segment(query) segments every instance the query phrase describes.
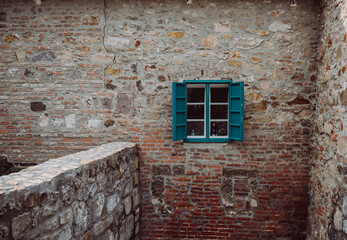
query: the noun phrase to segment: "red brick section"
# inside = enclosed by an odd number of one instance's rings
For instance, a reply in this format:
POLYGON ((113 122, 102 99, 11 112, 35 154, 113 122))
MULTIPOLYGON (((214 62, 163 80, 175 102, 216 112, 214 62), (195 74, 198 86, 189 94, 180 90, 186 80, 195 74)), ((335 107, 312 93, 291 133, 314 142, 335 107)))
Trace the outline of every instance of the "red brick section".
MULTIPOLYGON (((159 136, 152 140, 138 141, 141 154, 142 194, 143 200, 142 239, 269 239, 283 237, 287 237, 291 239, 305 239, 305 234, 307 222, 307 208, 308 204, 307 185, 309 178, 309 136, 305 130, 298 128, 293 124, 278 125, 274 124, 259 124, 253 123, 247 126, 245 143, 234 142, 227 146, 217 147, 226 149, 220 152, 213 146, 195 144, 191 147, 187 144, 176 143, 169 151, 159 149, 165 149, 162 144, 157 142, 164 138, 159 136), (257 206, 251 216, 227 216, 221 203, 220 197, 222 173, 223 167, 231 167, 245 169, 256 169, 258 174, 257 197, 256 195, 257 206), (152 164, 185 165, 186 173, 181 175, 164 176, 165 182, 164 198, 172 213, 167 213, 156 215, 151 200, 150 194, 151 176, 150 170, 152 164), (155 159, 148 155, 147 149, 158 150, 155 159), (276 136, 282 136, 286 141, 279 141, 276 136)), ((248 194, 249 187, 245 179, 236 179, 234 190, 240 206, 234 205, 235 209, 247 207, 242 197, 248 194)), ((151 136, 156 133, 152 127, 142 134, 151 136)))

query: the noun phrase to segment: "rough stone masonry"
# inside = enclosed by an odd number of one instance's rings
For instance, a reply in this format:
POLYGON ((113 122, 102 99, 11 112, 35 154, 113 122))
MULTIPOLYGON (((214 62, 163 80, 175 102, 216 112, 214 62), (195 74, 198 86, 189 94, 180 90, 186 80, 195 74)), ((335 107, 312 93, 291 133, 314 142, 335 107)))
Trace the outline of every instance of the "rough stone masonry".
POLYGON ((107 144, 85 151, 50 160, 36 166, 28 168, 18 173, 0 177, 0 240, 16 240, 20 239, 33 240, 44 240, 57 239, 61 240, 76 239, 98 239, 103 240, 118 239, 122 240, 139 239, 140 203, 138 156, 135 143, 108 143, 107 144))
POLYGON ((346 7, 344 1, 282 0, 147 1, 103 0, 83 1, 47 0, 38 5, 28 0, 15 1, 5 0, 0 2, 0 74, 2 83, 0 87, 0 152, 13 163, 36 163, 112 141, 129 141, 137 143, 140 154, 142 204, 141 238, 146 239, 267 239, 271 238, 304 239, 307 233, 314 239, 333 239, 334 234, 345 237, 343 228, 346 217, 343 206, 346 145, 345 99, 346 81, 346 7), (245 141, 225 144, 195 144, 172 141, 171 83, 184 80, 213 79, 231 79, 245 82, 245 141), (309 229, 307 225, 309 196, 311 197, 309 229), (310 178, 312 183, 309 195, 308 187, 310 178))

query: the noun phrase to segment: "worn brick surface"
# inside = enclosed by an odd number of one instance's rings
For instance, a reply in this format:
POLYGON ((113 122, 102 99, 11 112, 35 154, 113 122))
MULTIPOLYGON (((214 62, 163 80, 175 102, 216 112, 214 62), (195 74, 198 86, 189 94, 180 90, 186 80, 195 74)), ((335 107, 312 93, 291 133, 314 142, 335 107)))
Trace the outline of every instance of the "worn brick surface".
POLYGON ((311 157, 310 132, 314 105, 318 58, 316 53, 320 27, 318 5, 316 1, 297 0, 293 5, 288 0, 200 1, 87 1, 68 1, 46 0, 39 6, 31 1, 5 1, 0 2, 0 71, 2 82, 0 89, 0 151, 13 162, 39 162, 111 141, 131 141, 137 143, 140 154, 142 209, 141 235, 143 239, 194 239, 262 239, 277 238, 304 239, 306 231, 308 200, 309 161, 311 157), (172 141, 171 116, 171 82, 196 79, 231 79, 245 82, 245 141, 225 144, 191 144, 172 141), (47 107, 41 111, 31 111, 30 102, 42 102, 47 107), (220 189, 231 189, 229 193, 220 189))

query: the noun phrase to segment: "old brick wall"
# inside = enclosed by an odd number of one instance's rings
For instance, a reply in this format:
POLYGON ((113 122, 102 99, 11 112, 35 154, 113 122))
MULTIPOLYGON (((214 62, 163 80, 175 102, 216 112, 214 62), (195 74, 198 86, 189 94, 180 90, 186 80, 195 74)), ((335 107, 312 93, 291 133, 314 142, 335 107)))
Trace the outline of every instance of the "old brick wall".
POLYGON ((110 141, 131 141, 139 143, 142 195, 142 213, 141 234, 143 239, 213 238, 258 239, 286 237, 296 239, 304 238, 306 231, 310 150, 310 128, 315 94, 316 68, 316 50, 319 32, 319 14, 317 1, 300 0, 291 5, 288 0, 246 1, 128 1, 62 1, 46 0, 39 7, 30 1, 22 1, 20 5, 9 1, 1 1, 0 55, 2 86, 0 114, 1 152, 14 162, 41 162, 50 158, 110 141), (245 82, 245 141, 226 144, 199 144, 172 142, 171 114, 171 82, 187 79, 231 79, 245 82))
POLYGON ((346 75, 347 51, 347 2, 342 0, 336 0, 332 1, 322 1, 323 8, 321 38, 318 51, 319 53, 319 72, 317 82, 317 103, 316 114, 314 124, 312 170, 310 193, 311 202, 310 203, 309 234, 309 239, 347 239, 347 129, 347 79, 346 75))

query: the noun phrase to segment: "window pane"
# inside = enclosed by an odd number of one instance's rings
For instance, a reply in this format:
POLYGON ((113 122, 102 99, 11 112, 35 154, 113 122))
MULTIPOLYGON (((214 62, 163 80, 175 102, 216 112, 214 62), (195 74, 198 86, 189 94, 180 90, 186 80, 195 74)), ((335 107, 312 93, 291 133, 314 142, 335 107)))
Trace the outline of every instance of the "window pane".
POLYGON ((213 120, 210 124, 210 136, 227 136, 227 121, 213 122, 213 120))
POLYGON ((187 116, 188 114, 188 119, 204 119, 204 105, 188 105, 187 107, 188 111, 187 116))
POLYGON ((228 102, 228 88, 210 88, 211 100, 212 103, 217 103, 221 102, 226 103, 228 102))
POLYGON ((228 119, 228 106, 226 105, 211 105, 211 119, 228 119))
POLYGON ((197 121, 189 122, 188 120, 187 125, 187 135, 190 136, 204 136, 204 122, 202 121, 197 121))
POLYGON ((205 88, 187 88, 187 101, 191 103, 202 103, 204 102, 205 94, 205 88))

